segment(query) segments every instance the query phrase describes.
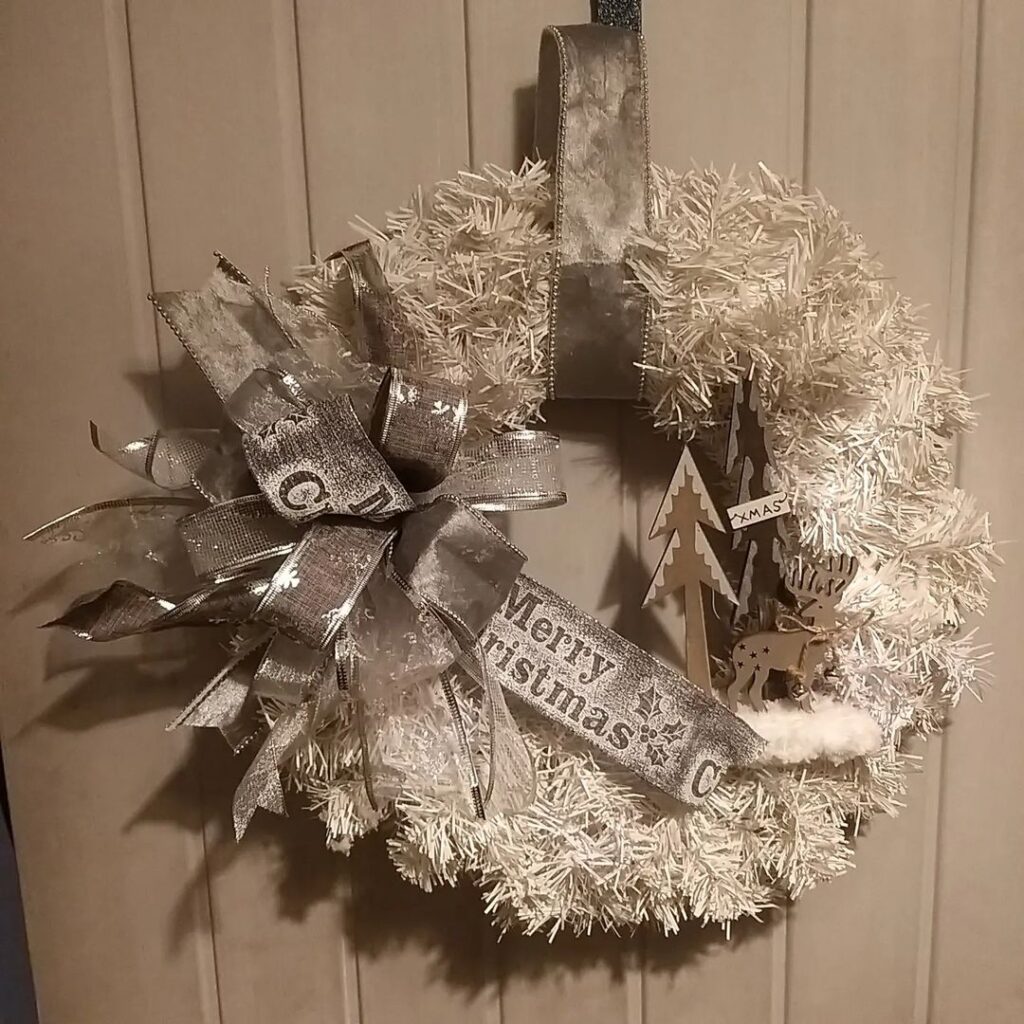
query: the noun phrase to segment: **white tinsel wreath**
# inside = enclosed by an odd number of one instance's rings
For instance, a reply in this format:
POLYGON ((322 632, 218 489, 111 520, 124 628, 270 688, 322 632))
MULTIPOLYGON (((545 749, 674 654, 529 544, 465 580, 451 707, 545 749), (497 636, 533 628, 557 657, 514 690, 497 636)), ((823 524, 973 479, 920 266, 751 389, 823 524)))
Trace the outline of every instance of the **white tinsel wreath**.
MULTIPOLYGON (((759 367, 782 486, 790 495, 801 546, 819 554, 855 553, 862 567, 846 603, 850 628, 837 648, 817 711, 838 724, 851 707, 870 713, 883 735, 880 752, 734 770, 699 809, 683 809, 640 794, 626 774, 544 719, 515 709, 539 775, 536 800, 524 813, 479 821, 436 781, 416 760, 416 739, 444 726, 444 713, 428 691, 405 696, 382 743, 405 776, 388 850, 400 874, 425 888, 471 875, 501 924, 531 931, 614 929, 650 920, 669 933, 688 917, 727 924, 842 873, 852 862, 851 840, 861 821, 880 811, 897 814, 908 764, 898 750, 905 734, 935 732, 963 692, 980 683, 979 652, 961 628, 967 615, 982 609, 994 556, 986 517, 953 482, 949 445, 972 421, 971 405, 956 375, 936 361, 912 304, 891 289, 860 237, 820 195, 809 195, 765 170, 746 183, 708 171, 679 175, 654 167, 651 233, 633 240, 629 263, 655 303, 645 401, 655 427, 677 436, 714 429, 714 396, 738 378, 748 357, 759 367)), ((517 173, 491 168, 442 183, 369 237, 416 336, 418 368, 467 386, 475 430, 522 426, 538 416, 544 396, 551 206, 545 165, 528 163, 517 173)), ((319 735, 293 761, 291 777, 323 817, 330 843, 341 851, 380 822, 364 795, 355 728, 344 719, 319 735)), ((328 261, 301 269, 291 296, 307 309, 329 314, 335 265, 328 261)))

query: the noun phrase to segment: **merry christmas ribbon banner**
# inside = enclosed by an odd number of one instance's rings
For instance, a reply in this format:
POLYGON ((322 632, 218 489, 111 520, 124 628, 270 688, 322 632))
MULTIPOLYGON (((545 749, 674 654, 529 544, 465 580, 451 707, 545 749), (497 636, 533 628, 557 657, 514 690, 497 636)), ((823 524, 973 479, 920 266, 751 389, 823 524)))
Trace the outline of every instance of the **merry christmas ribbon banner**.
MULTIPOLYGON (((707 693, 520 572, 525 558, 480 512, 550 507, 565 502, 556 463, 557 437, 539 431, 512 431, 473 445, 464 444, 467 408, 463 389, 392 366, 379 369, 376 401, 360 401, 337 329, 271 300, 223 258, 202 291, 159 295, 153 300, 223 400, 231 421, 224 431, 159 434, 120 446, 102 445, 112 458, 155 483, 192 484, 210 503, 183 516, 177 527, 200 585, 184 595, 162 595, 123 580, 77 603, 55 622, 97 642, 182 625, 232 624, 243 629, 231 660, 172 724, 218 727, 237 750, 256 735, 259 702, 270 698, 282 708, 235 794, 235 825, 240 836, 257 807, 284 811, 279 767, 293 749, 351 702, 361 733, 368 727, 364 686, 379 694, 406 684, 413 674, 442 689, 452 720, 461 771, 477 813, 520 808, 532 792, 532 763, 505 703, 504 691, 573 732, 646 782, 689 804, 703 801, 728 767, 755 759, 763 741, 707 693), (480 775, 481 750, 450 691, 460 672, 479 683, 486 727, 487 778, 480 775), (382 652, 389 637, 401 638, 387 666, 382 652)), ((408 352, 409 330, 366 244, 340 255, 353 270, 351 307, 367 354, 408 352)), ((63 536, 95 510, 85 508, 36 532, 41 539, 63 536)), ((363 766, 371 801, 378 776, 372 736, 363 736, 363 766)))
POLYGON ((700 804, 715 787, 728 766, 752 762, 763 748, 763 740, 748 729, 736 729, 737 719, 723 705, 624 638, 594 620, 554 592, 522 574, 512 586, 501 609, 486 626, 480 642, 502 686, 534 710, 586 740, 614 762, 633 771, 639 778, 685 803, 700 804))

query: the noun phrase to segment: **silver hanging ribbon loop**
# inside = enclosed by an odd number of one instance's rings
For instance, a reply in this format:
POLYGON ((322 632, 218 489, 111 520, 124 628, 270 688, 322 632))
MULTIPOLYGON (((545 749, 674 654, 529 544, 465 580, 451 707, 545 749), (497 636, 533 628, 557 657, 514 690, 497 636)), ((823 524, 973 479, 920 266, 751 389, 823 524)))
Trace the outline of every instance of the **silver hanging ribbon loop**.
POLYGON ((631 30, 601 25, 546 27, 541 38, 538 76, 535 142, 539 156, 547 161, 553 174, 555 253, 552 264, 548 389, 549 397, 635 400, 641 397, 651 303, 630 274, 626 261, 626 244, 632 234, 647 230, 650 195, 645 61, 642 37, 631 30))

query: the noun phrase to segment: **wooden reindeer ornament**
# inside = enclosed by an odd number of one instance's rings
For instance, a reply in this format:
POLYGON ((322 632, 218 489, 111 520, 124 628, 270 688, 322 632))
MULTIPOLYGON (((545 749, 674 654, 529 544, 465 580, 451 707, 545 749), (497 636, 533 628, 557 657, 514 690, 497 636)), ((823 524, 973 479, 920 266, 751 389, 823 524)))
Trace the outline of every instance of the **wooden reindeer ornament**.
POLYGON ((658 564, 643 603, 648 604, 678 590, 683 590, 686 637, 686 673, 692 683, 710 691, 711 677, 703 588, 714 590, 735 605, 737 598, 720 559, 726 525, 710 493, 694 453, 687 444, 682 453, 650 532, 650 538, 669 533, 669 542, 658 564))
POLYGON ((733 648, 732 657, 734 679, 727 689, 728 704, 735 711, 740 695, 746 693, 755 711, 764 711, 763 688, 772 669, 787 672, 790 697, 795 698, 804 710, 810 710, 810 694, 815 672, 824 657, 829 642, 836 632, 838 607, 847 586, 857 574, 858 562, 851 556, 830 556, 823 567, 807 566, 791 570, 785 584, 799 603, 798 610, 802 623, 792 628, 781 627, 743 637, 733 648))

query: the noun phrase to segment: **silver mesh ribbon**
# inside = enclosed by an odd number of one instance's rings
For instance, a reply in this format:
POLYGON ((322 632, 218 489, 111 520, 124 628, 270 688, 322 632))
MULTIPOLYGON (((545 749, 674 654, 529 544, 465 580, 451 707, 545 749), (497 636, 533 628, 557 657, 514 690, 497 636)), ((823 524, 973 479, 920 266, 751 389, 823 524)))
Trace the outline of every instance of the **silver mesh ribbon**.
POLYGON ((442 495, 457 497, 482 512, 507 512, 555 507, 566 503, 566 494, 562 485, 559 457, 559 438, 556 434, 532 430, 518 430, 501 433, 461 453, 455 463, 452 473, 436 488, 426 496, 428 501, 442 495))
POLYGON ((540 43, 535 140, 539 155, 548 162, 555 180, 554 225, 556 252, 553 262, 549 344, 549 395, 570 398, 636 399, 642 394, 645 353, 650 316, 649 299, 633 279, 625 261, 628 237, 646 230, 650 201, 645 61, 642 38, 628 29, 599 25, 546 27, 540 43))
POLYGON ((249 569, 269 559, 286 555, 300 539, 302 533, 294 524, 276 515, 265 497, 261 493, 224 501, 179 519, 178 527, 194 571, 198 577, 220 580, 249 569))
POLYGON ((195 488, 209 503, 213 504, 257 493, 257 488, 244 458, 240 432, 233 424, 227 423, 219 432, 217 444, 193 474, 192 483, 195 488))

